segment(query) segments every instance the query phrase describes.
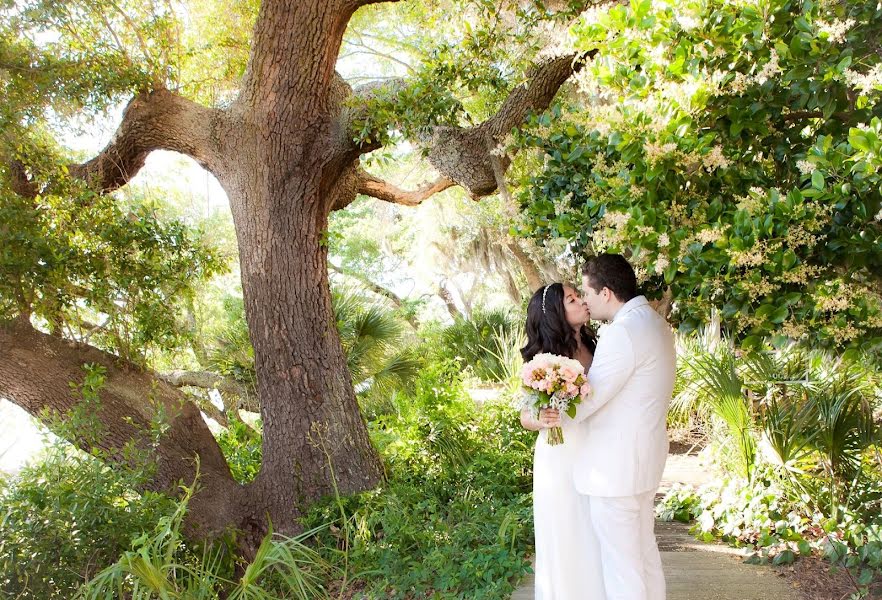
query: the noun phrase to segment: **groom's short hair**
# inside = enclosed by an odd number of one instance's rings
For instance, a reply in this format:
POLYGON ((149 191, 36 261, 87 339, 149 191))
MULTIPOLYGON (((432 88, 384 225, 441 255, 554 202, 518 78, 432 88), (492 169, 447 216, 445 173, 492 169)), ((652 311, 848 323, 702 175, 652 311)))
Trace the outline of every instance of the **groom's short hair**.
POLYGON ((592 288, 599 291, 605 287, 612 291, 619 301, 626 302, 637 296, 637 284, 635 272, 632 267, 624 257, 618 254, 605 253, 594 257, 585 263, 582 270, 592 288))

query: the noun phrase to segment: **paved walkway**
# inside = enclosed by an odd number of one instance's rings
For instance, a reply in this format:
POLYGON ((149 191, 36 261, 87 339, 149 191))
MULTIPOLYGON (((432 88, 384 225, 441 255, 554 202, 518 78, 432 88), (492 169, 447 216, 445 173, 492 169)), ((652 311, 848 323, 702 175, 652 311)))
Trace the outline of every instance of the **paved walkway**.
MULTIPOLYGON (((688 533, 689 526, 681 523, 669 523, 656 521, 656 534, 665 569, 667 586, 667 600, 797 600, 798 596, 794 589, 770 568, 745 564, 739 551, 722 544, 707 544, 699 542, 688 533)), ((695 456, 671 455, 668 460, 660 492, 667 491, 675 482, 698 486, 707 480, 708 475, 695 456)), ((534 600, 534 593, 532 576, 528 576, 512 596, 512 600, 534 600)))

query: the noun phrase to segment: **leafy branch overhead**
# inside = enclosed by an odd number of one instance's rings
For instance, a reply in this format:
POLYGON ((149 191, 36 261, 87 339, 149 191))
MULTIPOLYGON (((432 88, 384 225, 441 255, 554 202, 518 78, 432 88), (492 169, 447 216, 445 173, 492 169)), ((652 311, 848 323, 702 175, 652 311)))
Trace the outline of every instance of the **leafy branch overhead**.
POLYGON ((882 245, 882 65, 876 33, 882 25, 882 11, 875 5, 857 1, 833 5, 776 1, 755 4, 729 2, 658 4, 649 1, 586 12, 572 30, 578 50, 602 49, 602 57, 576 76, 581 96, 557 112, 536 117, 514 145, 539 152, 541 163, 523 180, 521 202, 526 215, 520 231, 539 240, 564 239, 580 252, 619 251, 629 253, 648 289, 657 294, 670 286, 675 305, 674 318, 682 331, 692 331, 711 321, 713 311, 719 311, 726 330, 748 347, 792 341, 874 354, 882 353, 882 245))

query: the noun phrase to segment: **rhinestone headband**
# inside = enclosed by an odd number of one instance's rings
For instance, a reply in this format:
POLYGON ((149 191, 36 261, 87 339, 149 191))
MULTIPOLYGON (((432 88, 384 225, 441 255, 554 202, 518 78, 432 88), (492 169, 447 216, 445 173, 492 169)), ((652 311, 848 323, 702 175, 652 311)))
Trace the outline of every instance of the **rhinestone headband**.
POLYGON ((543 314, 546 314, 546 296, 547 292, 550 287, 550 285, 546 285, 543 291, 542 299, 542 303, 541 306, 543 314))

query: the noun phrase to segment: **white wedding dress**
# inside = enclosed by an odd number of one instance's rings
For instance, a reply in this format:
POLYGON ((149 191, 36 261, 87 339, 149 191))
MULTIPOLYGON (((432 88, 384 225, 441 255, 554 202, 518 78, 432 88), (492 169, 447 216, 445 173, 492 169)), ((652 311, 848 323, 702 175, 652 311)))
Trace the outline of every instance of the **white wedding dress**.
POLYGON ((563 424, 564 444, 549 446, 546 440, 548 429, 539 431, 534 454, 533 487, 535 546, 535 600, 605 600, 605 594, 599 545, 590 523, 588 504, 575 490, 573 479, 573 463, 585 428, 565 418, 563 424))

